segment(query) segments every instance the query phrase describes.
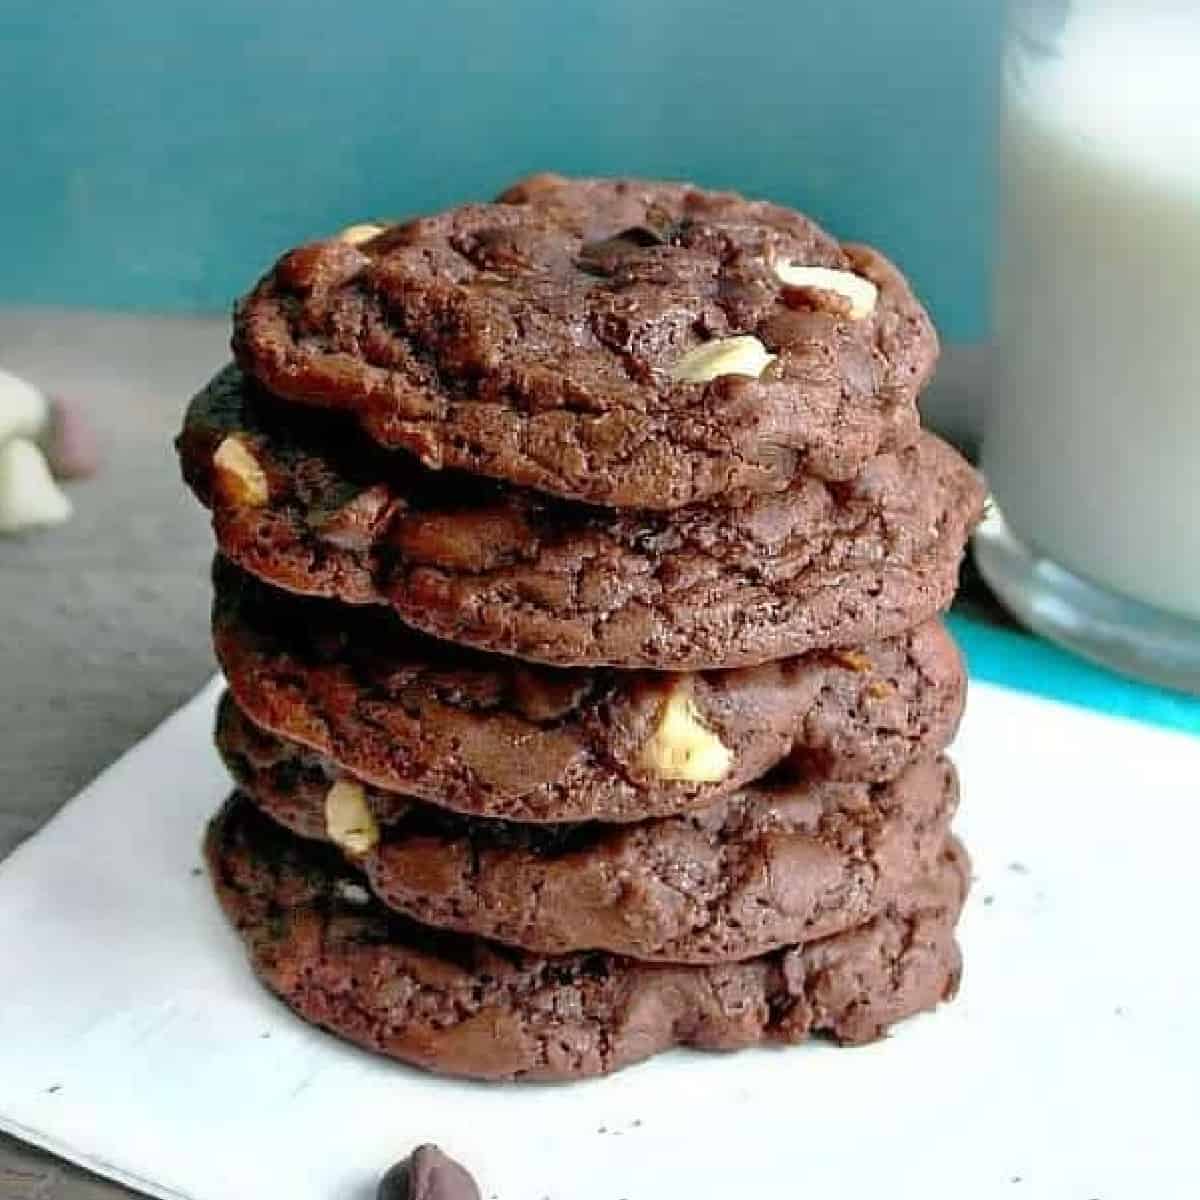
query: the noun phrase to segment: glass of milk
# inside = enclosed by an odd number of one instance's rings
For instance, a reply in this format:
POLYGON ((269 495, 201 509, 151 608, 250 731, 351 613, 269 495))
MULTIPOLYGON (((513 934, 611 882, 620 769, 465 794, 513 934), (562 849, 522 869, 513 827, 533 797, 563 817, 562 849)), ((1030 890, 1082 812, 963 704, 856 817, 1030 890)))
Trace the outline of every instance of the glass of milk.
POLYGON ((1006 60, 1001 172, 1002 198, 996 291, 997 376, 984 425, 983 464, 993 492, 993 509, 975 541, 980 569, 1007 606, 1033 629, 1124 672, 1177 688, 1200 693, 1200 0, 1026 0, 1015 5, 1006 60))

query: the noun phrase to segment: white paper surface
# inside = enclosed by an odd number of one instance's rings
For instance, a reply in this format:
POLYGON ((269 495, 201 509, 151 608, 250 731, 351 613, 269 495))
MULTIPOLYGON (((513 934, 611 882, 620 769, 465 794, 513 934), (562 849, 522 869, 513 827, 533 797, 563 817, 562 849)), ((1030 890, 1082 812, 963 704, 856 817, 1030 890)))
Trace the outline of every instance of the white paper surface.
POLYGON ((1200 1197, 1200 973, 1196 857, 1200 817, 1200 741, 1099 717, 986 685, 975 687, 957 750, 965 796, 958 827, 974 856, 977 879, 962 928, 967 967, 961 999, 871 1047, 844 1051, 824 1045, 723 1056, 676 1052, 608 1079, 566 1087, 480 1085, 441 1080, 369 1056, 303 1025, 257 986, 199 871, 201 828, 229 787, 209 742, 215 684, 107 771, 39 834, 0 865, 0 1127, 157 1196, 199 1199, 370 1200, 378 1173, 420 1141, 436 1141, 470 1167, 488 1197, 509 1200, 751 1200, 756 1194, 829 1200, 920 1197, 924 1200, 1167 1200, 1200 1197))

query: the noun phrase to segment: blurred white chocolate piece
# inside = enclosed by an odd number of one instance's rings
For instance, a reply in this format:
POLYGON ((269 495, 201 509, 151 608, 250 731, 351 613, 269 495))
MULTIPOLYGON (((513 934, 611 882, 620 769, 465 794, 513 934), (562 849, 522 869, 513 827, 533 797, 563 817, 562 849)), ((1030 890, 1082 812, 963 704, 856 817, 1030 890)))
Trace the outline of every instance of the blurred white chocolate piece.
POLYGON ((46 426, 49 414, 49 403, 42 392, 26 381, 8 372, 0 370, 0 444, 16 437, 35 439, 40 435, 46 426))
POLYGON ((70 501, 55 482, 42 452, 30 441, 24 438, 12 438, 0 446, 0 533, 12 533, 36 527, 58 525, 68 520, 72 512, 70 501))

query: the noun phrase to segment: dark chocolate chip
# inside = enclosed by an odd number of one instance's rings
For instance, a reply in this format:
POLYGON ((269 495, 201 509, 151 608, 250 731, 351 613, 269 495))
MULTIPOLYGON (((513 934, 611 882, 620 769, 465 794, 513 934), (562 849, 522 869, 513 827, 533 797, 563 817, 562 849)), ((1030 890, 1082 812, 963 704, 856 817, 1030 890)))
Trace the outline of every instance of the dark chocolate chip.
POLYGON ((642 248, 665 244, 666 238, 658 230, 644 226, 632 226, 615 235, 612 241, 622 241, 642 248))
POLYGON ((579 250, 580 263, 586 270, 589 264, 609 262, 610 270, 613 261, 629 251, 673 244, 678 240, 683 224, 672 220, 666 212, 652 208, 647 214, 646 223, 627 227, 606 238, 584 243, 579 250))
POLYGON ((418 1147, 410 1156, 391 1167, 381 1180, 377 1192, 377 1200, 480 1200, 480 1192, 471 1175, 459 1164, 447 1156, 436 1146, 427 1144, 418 1147))
POLYGON ((99 467, 101 455, 95 433, 83 409, 78 403, 59 397, 51 397, 48 426, 41 440, 43 450, 54 477, 59 480, 82 479, 94 475, 99 467))

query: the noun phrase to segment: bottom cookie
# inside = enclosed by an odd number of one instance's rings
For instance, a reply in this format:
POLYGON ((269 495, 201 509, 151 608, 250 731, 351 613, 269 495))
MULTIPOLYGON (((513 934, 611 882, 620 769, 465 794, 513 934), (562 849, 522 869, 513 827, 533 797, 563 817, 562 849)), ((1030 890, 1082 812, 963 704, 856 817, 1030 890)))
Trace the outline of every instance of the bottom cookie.
POLYGON ((566 1080, 605 1074, 677 1045, 730 1050, 767 1042, 797 1042, 818 1034, 849 1044, 873 1041, 892 1024, 954 995, 961 970, 954 928, 967 888, 968 862, 962 847, 950 838, 936 870, 901 900, 858 929, 744 962, 696 967, 641 963, 599 951, 552 958, 505 949, 483 940, 435 931, 396 916, 378 904, 336 851, 289 834, 236 794, 210 824, 206 852, 220 903, 243 939, 258 977, 303 1018, 368 1049, 440 1073, 486 1079, 566 1080))

